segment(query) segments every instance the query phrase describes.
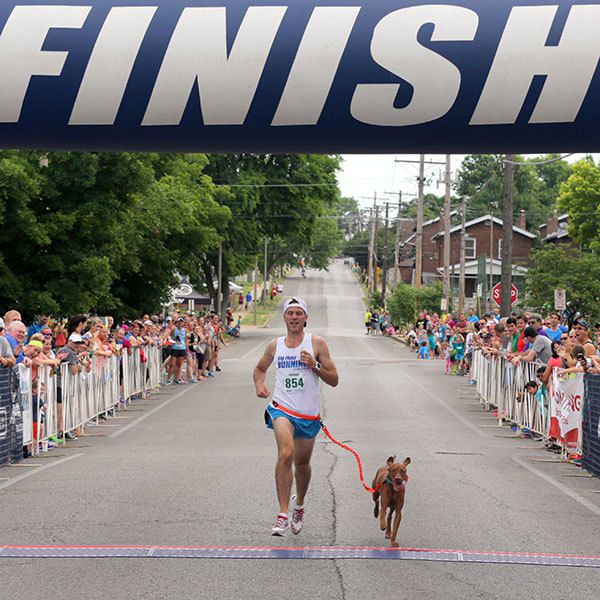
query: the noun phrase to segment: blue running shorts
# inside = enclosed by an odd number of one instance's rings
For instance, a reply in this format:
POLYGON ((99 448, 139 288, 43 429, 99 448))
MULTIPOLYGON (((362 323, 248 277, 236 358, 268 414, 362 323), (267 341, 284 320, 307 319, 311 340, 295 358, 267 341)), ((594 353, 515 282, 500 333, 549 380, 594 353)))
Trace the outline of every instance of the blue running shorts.
POLYGON ((265 422, 268 429, 273 429, 273 421, 279 417, 283 417, 289 420, 294 427, 294 438, 300 438, 311 439, 316 437, 321 429, 321 423, 317 420, 315 421, 294 417, 268 404, 264 414, 265 422))

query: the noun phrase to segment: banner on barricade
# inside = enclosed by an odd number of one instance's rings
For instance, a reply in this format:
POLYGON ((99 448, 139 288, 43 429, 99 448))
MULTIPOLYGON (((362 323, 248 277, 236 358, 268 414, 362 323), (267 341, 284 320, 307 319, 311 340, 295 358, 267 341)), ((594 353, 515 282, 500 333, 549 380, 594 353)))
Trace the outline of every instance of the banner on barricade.
POLYGON ((580 453, 581 441, 579 434, 582 423, 582 406, 584 389, 583 374, 574 372, 564 376, 559 376, 554 368, 552 378, 552 384, 550 389, 551 405, 551 421, 549 435, 561 441, 569 451, 580 453))

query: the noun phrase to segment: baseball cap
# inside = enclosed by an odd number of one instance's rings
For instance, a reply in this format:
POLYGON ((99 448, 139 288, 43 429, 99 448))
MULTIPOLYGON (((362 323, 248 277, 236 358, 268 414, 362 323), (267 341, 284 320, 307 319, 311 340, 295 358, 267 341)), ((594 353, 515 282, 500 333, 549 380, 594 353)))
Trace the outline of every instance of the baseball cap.
POLYGON ((578 325, 584 327, 585 329, 589 329, 590 327, 590 326, 587 320, 583 319, 578 319, 575 323, 575 325, 578 325))
POLYGON ((143 325, 144 324, 146 326, 151 326, 153 325, 153 321, 152 321, 148 319, 149 320, 144 321, 143 325))
POLYGON ((69 336, 69 340, 68 341, 77 343, 81 343, 84 341, 81 335, 75 332, 69 336))
POLYGON ((35 340, 29 340, 28 346, 39 347, 37 348, 43 349, 44 344, 41 341, 33 339, 35 340))
POLYGON ((294 298, 294 297, 287 300, 284 304, 283 310, 283 314, 285 314, 289 308, 296 307, 300 307, 304 311, 307 316, 308 314, 308 310, 306 302, 300 298, 294 298))
POLYGON ((167 316, 166 319, 166 321, 172 321, 172 317, 171 316, 167 316))

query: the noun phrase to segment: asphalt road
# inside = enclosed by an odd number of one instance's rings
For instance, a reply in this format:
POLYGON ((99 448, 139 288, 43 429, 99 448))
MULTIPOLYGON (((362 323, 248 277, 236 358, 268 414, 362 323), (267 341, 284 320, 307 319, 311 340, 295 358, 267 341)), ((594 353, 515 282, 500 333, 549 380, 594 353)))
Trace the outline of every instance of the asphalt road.
MULTIPOLYGON (((307 502, 305 528, 299 537, 271 538, 270 529, 277 511, 274 483, 275 444, 263 421, 264 401, 256 398, 250 374, 268 339, 283 332, 281 319, 276 315, 268 329, 242 332, 244 337, 225 350, 221 373, 214 381, 167 389, 147 402, 138 402, 126 413, 64 449, 51 451, 48 458, 26 461, 46 468, 15 467, 0 470, 0 544, 228 546, 387 546, 373 514, 371 496, 360 488, 355 460, 320 434, 313 459, 313 478, 307 502)), ((419 361, 396 341, 365 336, 360 291, 348 268, 336 263, 329 273, 310 272, 306 280, 292 277, 285 283, 285 296, 300 295, 310 304, 309 331, 325 335, 340 373, 339 387, 323 389, 323 412, 331 433, 360 451, 369 481, 390 454, 411 457, 406 503, 398 539, 400 546, 415 548, 532 552, 600 555, 600 493, 600 480, 586 477, 574 466, 547 461, 556 459, 530 440, 518 440, 479 407, 472 389, 460 378, 443 376, 443 361, 419 361)), ((54 597, 97 599, 290 599, 319 597, 345 600, 382 598, 597 598, 600 591, 600 569, 384 560, 114 559, 70 559, 0 558, 0 600, 54 597)))

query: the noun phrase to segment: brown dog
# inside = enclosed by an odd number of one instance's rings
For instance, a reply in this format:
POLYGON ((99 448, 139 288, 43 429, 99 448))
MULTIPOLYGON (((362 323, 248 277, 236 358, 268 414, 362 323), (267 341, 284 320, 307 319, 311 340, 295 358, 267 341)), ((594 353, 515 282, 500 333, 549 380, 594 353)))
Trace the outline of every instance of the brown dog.
POLYGON ((392 547, 399 547, 396 538, 401 519, 401 512, 404 504, 405 492, 405 482, 407 478, 407 465, 411 463, 410 457, 406 457, 403 463, 395 463, 396 456, 389 456, 386 465, 378 469, 371 488, 376 489, 378 485, 382 484, 380 490, 372 494, 375 503, 374 516, 380 518, 380 529, 386 531, 386 539, 390 539, 392 547), (391 526, 392 517, 395 512, 393 530, 391 526), (386 523, 386 512, 389 508, 388 514, 386 523), (381 508, 378 504, 381 500, 381 508))

